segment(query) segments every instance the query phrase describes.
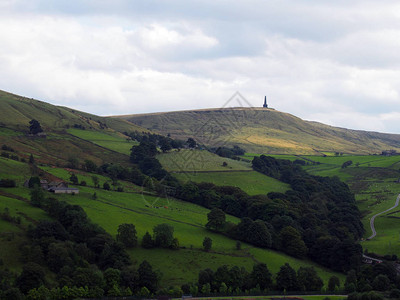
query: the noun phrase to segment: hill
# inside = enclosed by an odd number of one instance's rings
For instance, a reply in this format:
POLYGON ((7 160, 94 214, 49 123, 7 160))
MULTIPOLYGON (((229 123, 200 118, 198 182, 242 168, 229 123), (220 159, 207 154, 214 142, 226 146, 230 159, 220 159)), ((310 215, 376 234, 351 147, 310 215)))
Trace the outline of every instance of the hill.
POLYGON ((129 149, 137 143, 123 133, 138 132, 147 132, 147 130, 124 120, 97 116, 64 107, 56 106, 40 101, 0 91, 0 144, 10 146, 18 152, 21 158, 27 159, 31 153, 38 162, 56 165, 65 165, 71 158, 78 159, 81 163, 87 160, 91 160, 98 164, 116 161, 128 164, 129 149), (38 120, 46 136, 44 137, 28 136, 29 128, 29 122, 33 119, 38 120))
POLYGON ((400 150, 400 135, 382 133, 347 129, 330 126, 321 123, 306 121, 287 113, 280 112, 272 109, 254 108, 226 108, 224 109, 208 109, 132 115, 116 116, 121 119, 127 120, 135 124, 163 134, 170 134, 173 138, 184 139, 194 136, 199 143, 211 147, 230 145, 239 145, 249 152, 279 154, 320 154, 320 152, 340 152, 358 154, 368 154, 379 153, 383 150, 391 149, 400 150))

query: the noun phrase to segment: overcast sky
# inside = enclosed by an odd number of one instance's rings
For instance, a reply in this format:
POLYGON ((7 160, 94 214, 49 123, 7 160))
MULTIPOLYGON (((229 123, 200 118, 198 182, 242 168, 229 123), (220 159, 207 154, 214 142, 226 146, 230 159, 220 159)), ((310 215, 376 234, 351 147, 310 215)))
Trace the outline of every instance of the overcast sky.
POLYGON ((0 89, 30 97, 100 115, 111 115, 215 107, 221 107, 238 90, 253 106, 261 106, 266 94, 270 107, 307 119, 342 127, 385 132, 400 133, 400 2, 385 0, 376 1, 268 0, 263 1, 247 0, 226 1, 210 0, 61 0, 0 0, 0 89))

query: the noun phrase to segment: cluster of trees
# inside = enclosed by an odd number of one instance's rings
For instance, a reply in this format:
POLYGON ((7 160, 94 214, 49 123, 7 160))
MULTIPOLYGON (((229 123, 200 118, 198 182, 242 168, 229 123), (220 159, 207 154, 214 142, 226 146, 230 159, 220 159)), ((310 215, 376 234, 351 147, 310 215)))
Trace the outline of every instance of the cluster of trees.
POLYGON ((160 148, 163 152, 166 152, 172 149, 180 149, 184 147, 185 145, 185 141, 170 138, 170 135, 166 136, 159 135, 157 134, 133 132, 129 133, 125 132, 124 134, 139 142, 140 143, 150 143, 155 145, 160 148))
POLYGON ((245 150, 236 145, 231 148, 225 147, 220 147, 212 149, 210 150, 212 151, 218 155, 222 157, 224 157, 234 159, 240 159, 237 157, 245 154, 245 150))
MULTIPOLYGON (((309 292, 320 291, 323 286, 323 281, 317 274, 313 267, 301 267, 296 271, 287 263, 281 267, 279 272, 274 276, 269 270, 266 264, 262 263, 258 263, 253 266, 252 272, 248 272, 245 268, 241 268, 234 266, 230 268, 224 264, 215 271, 208 268, 199 272, 197 284, 193 285, 184 285, 181 287, 184 293, 195 295, 201 294, 204 295, 224 295, 257 294, 270 291, 305 292, 309 292), (275 277, 276 281, 274 282, 272 277, 275 277)), ((328 291, 338 291, 340 284, 340 280, 336 276, 332 276, 329 281, 328 291)))
POLYGON ((400 278, 394 264, 390 262, 381 262, 383 263, 373 265, 365 264, 354 270, 348 272, 344 286, 346 292, 352 294, 351 299, 369 299, 367 295, 375 295, 379 298, 370 298, 373 299, 383 299, 382 295, 371 293, 371 291, 386 292, 386 297, 400 299, 400 278))
MULTIPOLYGON (((167 248, 175 250, 179 249, 179 243, 178 239, 174 235, 174 227, 165 223, 156 225, 153 229, 153 236, 148 232, 146 232, 142 239, 141 246, 146 249, 149 249, 157 247, 162 248, 167 248)), ((117 241, 121 242, 126 248, 132 248, 138 246, 138 239, 136 230, 135 225, 125 223, 118 226, 117 241)))
POLYGON ((143 261, 137 269, 132 265, 124 243, 119 242, 124 235, 124 225, 120 229, 117 241, 103 229, 90 221, 82 208, 77 205, 73 205, 37 194, 41 189, 36 184, 31 192, 31 203, 45 210, 53 221, 43 220, 29 230, 28 235, 30 240, 22 245, 21 250, 24 267, 20 274, 10 274, 4 271, 0 273, 1 292, 0 299, 5 295, 22 293, 26 295, 43 295, 57 299, 71 299, 77 297, 91 297, 98 298, 104 295, 112 296, 149 295, 157 291, 160 275, 156 273, 148 262, 143 261), (45 271, 46 267, 56 274, 55 282, 57 286, 46 280, 45 271))
POLYGON ((262 155, 253 159, 253 168, 258 171, 289 184, 292 189, 284 194, 278 193, 272 193, 268 194, 269 201, 257 205, 257 209, 253 206, 249 214, 252 219, 261 219, 271 224, 275 230, 281 230, 282 227, 291 226, 300 233, 300 238, 307 248, 306 252, 310 258, 327 267, 340 271, 346 271, 357 266, 361 263, 362 248, 357 242, 364 232, 363 226, 360 220, 361 215, 356 205, 354 197, 347 185, 335 177, 323 177, 310 175, 295 164, 287 160, 280 160, 262 155))

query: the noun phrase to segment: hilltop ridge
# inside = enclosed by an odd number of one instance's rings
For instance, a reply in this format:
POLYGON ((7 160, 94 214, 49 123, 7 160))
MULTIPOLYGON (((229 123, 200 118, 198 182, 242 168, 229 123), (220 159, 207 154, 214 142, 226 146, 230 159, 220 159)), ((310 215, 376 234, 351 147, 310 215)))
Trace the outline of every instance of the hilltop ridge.
POLYGON ((238 145, 244 147, 248 152, 267 153, 314 154, 322 152, 340 152, 356 154, 376 154, 388 149, 400 150, 400 135, 350 129, 335 127, 312 121, 306 121, 287 113, 268 108, 238 107, 234 108, 217 108, 141 114, 118 116, 113 117, 124 119, 137 125, 162 134, 170 134, 173 138, 184 139, 195 136, 199 142, 210 147, 238 145))

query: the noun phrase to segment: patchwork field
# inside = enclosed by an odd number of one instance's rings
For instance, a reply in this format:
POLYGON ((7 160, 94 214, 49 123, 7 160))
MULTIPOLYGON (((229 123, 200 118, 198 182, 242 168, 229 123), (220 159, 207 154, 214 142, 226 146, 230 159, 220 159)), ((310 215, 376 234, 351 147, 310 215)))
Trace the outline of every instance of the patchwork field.
POLYGON ((76 129, 68 129, 67 132, 75 136, 80 138, 91 142, 102 147, 118 152, 123 154, 130 155, 130 151, 132 146, 140 144, 138 142, 128 139, 120 134, 111 131, 108 133, 96 131, 76 129))
POLYGON ((290 189, 290 186, 271 177, 266 176, 256 171, 246 172, 247 173, 239 172, 215 172, 193 173, 180 173, 174 174, 175 177, 184 182, 189 181, 198 182, 210 182, 220 186, 237 186, 250 195, 267 194, 270 192, 279 192, 283 193, 290 189))

